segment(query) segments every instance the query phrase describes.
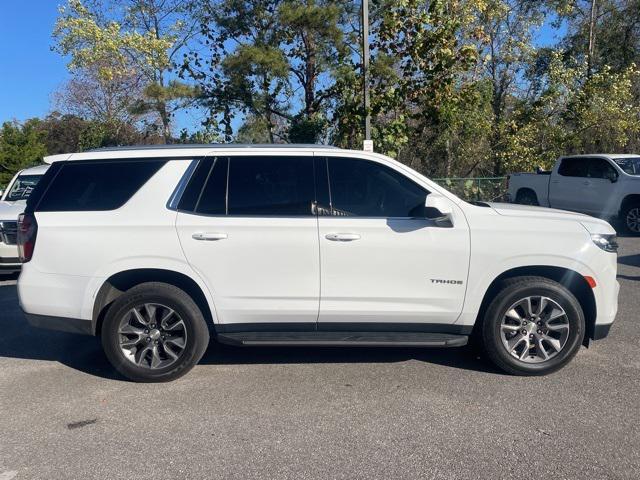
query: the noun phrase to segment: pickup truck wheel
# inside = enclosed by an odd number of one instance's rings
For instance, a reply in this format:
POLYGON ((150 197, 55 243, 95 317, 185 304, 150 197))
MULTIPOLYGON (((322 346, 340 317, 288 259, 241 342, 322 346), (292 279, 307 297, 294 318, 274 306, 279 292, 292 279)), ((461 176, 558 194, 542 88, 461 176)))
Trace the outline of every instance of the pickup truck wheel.
POLYGON ((628 233, 635 235, 640 235, 640 205, 636 204, 632 204, 625 207, 622 212, 621 217, 621 222, 628 233))
POLYGON ((201 311, 188 294, 176 287, 164 283, 148 282, 132 288, 116 299, 108 311, 102 327, 102 342, 105 353, 112 365, 124 376, 137 382, 161 382, 173 380, 185 374, 200 360, 209 343, 209 335, 207 326, 201 311))
POLYGON ((538 206, 539 204, 536 193, 528 189, 524 189, 517 192, 515 203, 519 204, 526 205, 538 206))
POLYGON ((482 339, 485 352, 495 365, 510 374, 523 375, 544 375, 558 370, 567 364, 576 354, 582 343, 585 332, 585 323, 583 311, 578 301, 572 293, 557 282, 541 277, 527 276, 505 280, 486 312, 482 328, 482 339))

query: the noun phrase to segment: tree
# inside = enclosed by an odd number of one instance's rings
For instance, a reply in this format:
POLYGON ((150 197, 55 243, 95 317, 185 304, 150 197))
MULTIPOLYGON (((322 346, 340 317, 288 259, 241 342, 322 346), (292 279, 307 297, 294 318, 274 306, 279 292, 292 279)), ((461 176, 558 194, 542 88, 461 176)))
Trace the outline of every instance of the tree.
MULTIPOLYGON (((405 0, 397 1, 383 0, 374 4, 372 30, 373 43, 371 77, 373 136, 377 150, 391 155, 427 174, 449 174, 454 171, 454 152, 460 145, 453 145, 465 136, 470 124, 465 124, 466 108, 463 103, 475 104, 478 99, 485 98, 477 88, 468 84, 468 73, 477 64, 479 35, 474 26, 475 14, 486 7, 485 2, 470 3, 452 0, 405 0)), ((364 114, 357 89, 348 87, 360 73, 357 69, 342 69, 338 82, 343 99, 338 107, 341 122, 348 122, 350 117, 358 118, 358 124, 364 114)), ((337 129, 348 134, 350 127, 337 129)))
POLYGON ((139 76, 121 74, 107 79, 100 75, 94 68, 88 69, 76 70, 74 76, 57 91, 54 96, 54 105, 57 110, 101 123, 139 124, 145 120, 145 116, 134 111, 134 106, 143 93, 144 86, 139 76))
POLYGON ((523 97, 518 90, 526 91, 526 87, 521 80, 522 74, 533 57, 534 49, 532 42, 534 27, 540 26, 545 16, 541 3, 528 0, 489 0, 486 9, 478 14, 478 27, 482 29, 483 34, 479 46, 481 65, 484 71, 484 75, 491 82, 491 106, 493 118, 491 128, 492 174, 498 176, 504 173, 501 151, 504 147, 503 138, 504 129, 509 116, 510 100, 515 97, 523 97))
POLYGON ((4 122, 0 130, 0 185, 6 187, 13 176, 19 171, 25 168, 41 163, 42 159, 47 153, 41 134, 38 128, 40 122, 36 119, 30 119, 21 124, 15 121, 11 122, 4 122))
POLYGON ((162 135, 167 142, 171 140, 171 118, 175 112, 189 103, 196 94, 193 89, 171 78, 178 56, 197 32, 197 22, 188 15, 193 2, 181 0, 111 0, 104 3, 96 0, 84 4, 79 0, 68 0, 67 7, 62 7, 53 33, 57 50, 62 54, 71 56, 69 67, 72 71, 92 71, 103 83, 138 77, 143 85, 144 94, 137 99, 134 111, 138 113, 154 112, 158 117, 162 135))
POLYGON ((58 112, 53 112, 39 122, 37 128, 48 153, 52 154, 78 152, 101 147, 128 145, 153 144, 162 143, 162 139, 154 130, 140 131, 135 125, 116 119, 106 121, 88 120, 72 114, 62 114, 58 112))
POLYGON ((231 121, 238 116, 250 116, 265 122, 269 142, 306 140, 317 141, 322 137, 327 109, 335 93, 331 86, 331 75, 347 51, 347 39, 341 26, 348 12, 344 5, 328 2, 307 0, 301 3, 290 0, 223 0, 203 4, 198 15, 202 22, 203 42, 208 51, 206 56, 198 49, 193 49, 184 64, 184 74, 196 81, 201 94, 200 102, 209 112, 209 124, 223 131, 229 141, 232 137, 231 121), (283 122, 288 128, 283 129, 283 122))
POLYGON ((538 165, 549 168, 558 156, 572 153, 633 152, 640 148, 640 118, 637 107, 638 103, 635 93, 640 83, 640 70, 633 66, 617 74, 606 68, 589 76, 587 60, 569 62, 563 53, 558 51, 551 53, 542 83, 544 86, 534 100, 521 103, 516 109, 505 136, 505 147, 502 152, 504 164, 509 171, 528 169, 538 165))

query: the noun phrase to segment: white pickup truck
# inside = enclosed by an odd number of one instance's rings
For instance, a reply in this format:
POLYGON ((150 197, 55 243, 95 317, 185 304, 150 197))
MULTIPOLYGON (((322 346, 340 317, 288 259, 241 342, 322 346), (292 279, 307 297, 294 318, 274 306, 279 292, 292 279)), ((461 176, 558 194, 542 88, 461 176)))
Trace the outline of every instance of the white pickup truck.
POLYGON ((551 171, 539 171, 535 173, 518 173, 508 176, 508 192, 510 200, 515 203, 529 205, 537 205, 579 212, 615 221, 630 234, 640 235, 640 154, 594 154, 561 157, 556 163, 551 171))

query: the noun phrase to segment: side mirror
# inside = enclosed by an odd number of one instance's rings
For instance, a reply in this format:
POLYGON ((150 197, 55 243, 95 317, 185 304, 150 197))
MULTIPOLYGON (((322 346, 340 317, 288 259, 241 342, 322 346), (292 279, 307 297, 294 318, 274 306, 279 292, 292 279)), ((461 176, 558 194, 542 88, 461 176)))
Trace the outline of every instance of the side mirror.
POLYGON ((612 184, 618 181, 618 173, 614 171, 610 171, 606 174, 606 178, 608 178, 612 184))
POLYGON ((431 193, 426 197, 424 213, 425 217, 426 218, 433 221, 438 227, 449 228, 453 227, 452 212, 453 214, 453 207, 450 201, 445 197, 436 193, 431 193))

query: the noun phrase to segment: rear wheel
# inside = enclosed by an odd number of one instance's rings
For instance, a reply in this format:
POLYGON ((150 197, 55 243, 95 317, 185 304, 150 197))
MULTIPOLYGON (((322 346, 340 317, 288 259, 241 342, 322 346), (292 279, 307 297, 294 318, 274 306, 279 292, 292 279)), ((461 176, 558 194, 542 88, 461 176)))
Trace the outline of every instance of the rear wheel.
POLYGON ((539 204, 536 193, 528 189, 524 189, 517 192, 515 203, 519 204, 526 205, 538 206, 539 204))
POLYGON ((557 282, 541 277, 519 277, 505 280, 486 312, 482 327, 482 340, 484 349, 488 357, 500 368, 508 373, 520 375, 544 375, 558 370, 564 366, 574 357, 583 341, 585 326, 584 316, 579 302, 571 292, 557 282))
POLYGON ((188 294, 176 287, 162 283, 150 282, 133 287, 117 299, 109 309, 102 328, 102 344, 109 361, 123 375, 132 380, 142 382, 159 382, 173 380, 185 374, 200 360, 208 345, 209 337, 207 326, 201 311, 188 294))

